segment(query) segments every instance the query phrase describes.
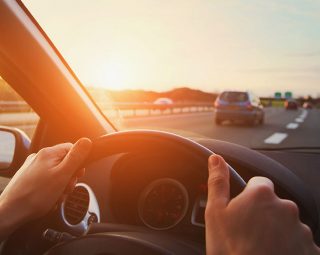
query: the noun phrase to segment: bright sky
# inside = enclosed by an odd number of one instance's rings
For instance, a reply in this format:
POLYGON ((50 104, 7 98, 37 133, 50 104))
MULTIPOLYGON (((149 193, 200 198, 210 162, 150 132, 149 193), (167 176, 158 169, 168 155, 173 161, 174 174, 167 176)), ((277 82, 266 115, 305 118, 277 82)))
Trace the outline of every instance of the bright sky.
POLYGON ((212 92, 226 89, 251 90, 260 95, 270 96, 276 91, 293 91, 295 95, 311 95, 320 96, 320 1, 314 0, 256 0, 139 0, 28 0, 24 0, 27 6, 85 85, 103 87, 111 89, 142 89, 162 91, 182 86, 186 86, 212 92))

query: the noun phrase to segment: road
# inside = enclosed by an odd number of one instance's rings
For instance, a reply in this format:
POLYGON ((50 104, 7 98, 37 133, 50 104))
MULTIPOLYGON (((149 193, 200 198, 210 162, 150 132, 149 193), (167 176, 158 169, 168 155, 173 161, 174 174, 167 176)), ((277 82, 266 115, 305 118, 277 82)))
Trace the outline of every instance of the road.
POLYGON ((234 124, 230 123, 225 123, 221 125, 214 124, 214 115, 212 112, 202 113, 181 114, 162 116, 156 116, 124 119, 122 123, 122 129, 129 129, 140 128, 147 129, 159 129, 172 132, 191 137, 205 137, 223 140, 235 143, 252 148, 298 147, 304 146, 309 147, 320 147, 320 135, 319 131, 320 125, 320 110, 307 110, 303 109, 295 110, 286 110, 282 108, 265 108, 265 125, 250 126, 239 123, 234 124))
MULTIPOLYGON (((319 132, 320 122, 320 110, 315 109, 309 110, 302 109, 296 110, 286 110, 282 108, 265 108, 265 125, 260 125, 250 126, 239 123, 225 123, 221 125, 214 124, 214 112, 195 112, 158 115, 151 116, 131 117, 124 117, 118 126, 120 130, 127 129, 150 129, 163 130, 172 132, 189 137, 204 137, 218 139, 235 143, 252 148, 267 148, 290 147, 320 147, 320 136, 319 132)), ((18 127, 24 130, 27 134, 32 134, 35 126, 33 123, 39 118, 35 114, 29 113, 21 113, 19 114, 9 114, 0 116, 0 125, 9 125, 16 126, 17 121, 21 123, 18 127)))

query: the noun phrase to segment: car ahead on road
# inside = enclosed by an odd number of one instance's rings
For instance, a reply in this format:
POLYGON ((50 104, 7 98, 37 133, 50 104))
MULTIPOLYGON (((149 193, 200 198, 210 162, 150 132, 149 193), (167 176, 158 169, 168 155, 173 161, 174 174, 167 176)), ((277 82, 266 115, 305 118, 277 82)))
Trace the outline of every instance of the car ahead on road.
POLYGON ((173 104, 173 100, 172 100, 169 98, 160 98, 156 99, 153 103, 153 104, 158 105, 171 105, 173 104))
POLYGON ((251 125, 253 125, 257 123, 262 124, 264 123, 264 112, 263 107, 258 98, 248 92, 236 91, 223 91, 217 98, 215 102, 215 121, 217 125, 221 124, 224 120, 235 121, 242 121, 251 125))
MULTIPOLYGON (((243 188, 244 182, 255 176, 266 176, 274 182, 276 192, 281 198, 293 200, 298 206, 300 219, 311 228, 315 242, 320 243, 319 212, 320 205, 319 186, 319 159, 316 148, 310 153, 302 147, 287 148, 268 147, 255 150, 232 143, 208 138, 192 136, 193 141, 186 137, 155 130, 146 130, 122 131, 98 108, 96 98, 92 98, 45 33, 20 1, 0 1, 0 75, 32 108, 38 117, 33 134, 29 136, 15 128, 1 125, 0 130, 13 146, 14 150, 6 153, 12 158, 11 166, 0 168, 0 175, 10 179, 24 161, 29 153, 36 152, 45 147, 68 141, 73 142, 84 136, 94 140, 93 150, 86 164, 86 174, 80 180, 73 192, 62 199, 51 213, 41 218, 22 226, 9 236, 0 248, 1 255, 18 254, 31 255, 48 254, 205 254, 205 232, 204 211, 206 206, 207 186, 207 158, 213 151, 223 156, 230 165, 231 179, 231 194, 238 194, 243 188), (173 200, 174 206, 160 207, 157 205, 166 203, 170 205, 173 200)), ((33 113, 15 115, 21 117, 28 116, 26 123, 20 128, 31 128, 30 117, 33 113)), ((10 220, 11 214, 1 221, 10 220)))
POLYGON ((305 109, 312 109, 313 108, 313 104, 310 102, 304 102, 302 107, 305 109))
POLYGON ((155 107, 153 108, 155 109, 159 109, 163 111, 168 110, 166 109, 170 109, 170 106, 171 108, 173 104, 173 100, 169 98, 162 97, 157 99, 153 102, 153 103, 155 107))
POLYGON ((287 99, 284 104, 286 110, 298 110, 299 106, 298 102, 296 100, 292 99, 287 99))

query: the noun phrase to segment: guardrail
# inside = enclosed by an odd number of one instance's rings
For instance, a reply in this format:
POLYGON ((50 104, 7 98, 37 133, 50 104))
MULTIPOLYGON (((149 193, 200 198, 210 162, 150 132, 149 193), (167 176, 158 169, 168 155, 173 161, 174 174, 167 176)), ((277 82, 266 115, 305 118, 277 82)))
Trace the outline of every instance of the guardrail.
MULTIPOLYGON (((162 114, 168 114, 188 112, 199 112, 212 111, 214 107, 213 102, 211 103, 184 103, 164 104, 142 103, 111 103, 113 104, 105 103, 100 103, 99 105, 102 110, 108 112, 112 111, 119 112, 126 112, 126 116, 132 115, 133 116, 139 115, 139 112, 144 111, 143 115, 162 114)), ((0 112, 4 113, 23 112, 28 112, 32 110, 25 102, 19 101, 0 101, 0 112)))
POLYGON ((204 112, 213 111, 214 107, 214 103, 182 103, 164 104, 142 103, 118 103, 114 104, 99 104, 103 112, 118 112, 118 114, 125 117, 132 116, 146 115, 169 114, 181 113, 196 112, 204 112))

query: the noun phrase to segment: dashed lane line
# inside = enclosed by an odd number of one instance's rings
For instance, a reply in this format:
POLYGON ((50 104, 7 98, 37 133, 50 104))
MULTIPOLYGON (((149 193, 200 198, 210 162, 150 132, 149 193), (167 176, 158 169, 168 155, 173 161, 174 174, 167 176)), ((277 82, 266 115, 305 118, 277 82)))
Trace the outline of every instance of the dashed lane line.
POLYGON ((304 119, 298 118, 297 119, 296 117, 295 122, 302 123, 304 122, 304 119))
POLYGON ((304 110, 300 115, 299 117, 294 120, 299 123, 303 123, 308 114, 308 111, 304 110))
MULTIPOLYGON (((279 144, 283 141, 289 136, 287 135, 289 134, 285 133, 276 132, 264 140, 264 143, 269 144, 279 144)), ((288 123, 286 126, 287 129, 297 129, 299 126, 298 122, 299 123, 303 123, 308 114, 308 111, 304 110, 303 110, 301 114, 295 120, 295 122, 288 123)))
POLYGON ((264 140, 264 143, 269 144, 280 144, 283 140, 287 138, 288 134, 286 133, 279 133, 277 132, 273 134, 269 137, 264 140))
POLYGON ((299 127, 299 124, 297 123, 291 123, 287 124, 286 128, 289 129, 295 129, 299 127))

